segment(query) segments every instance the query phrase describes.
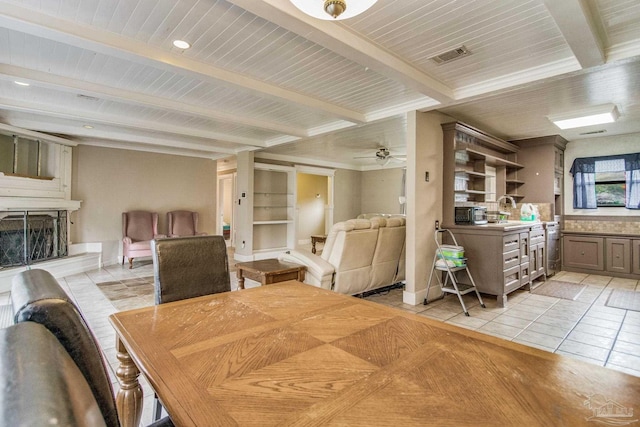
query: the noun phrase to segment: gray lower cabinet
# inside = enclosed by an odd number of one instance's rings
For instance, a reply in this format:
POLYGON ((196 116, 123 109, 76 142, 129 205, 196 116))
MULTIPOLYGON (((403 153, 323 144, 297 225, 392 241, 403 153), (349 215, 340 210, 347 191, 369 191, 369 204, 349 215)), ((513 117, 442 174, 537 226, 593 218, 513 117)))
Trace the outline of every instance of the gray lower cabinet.
POLYGON ((599 237, 564 235, 563 240, 563 266, 570 268, 599 271, 604 271, 604 238, 599 237))
POLYGON ((538 277, 545 274, 546 255, 544 230, 540 227, 535 229, 533 240, 530 238, 530 226, 509 227, 494 225, 487 226, 455 226, 449 227, 454 234, 459 245, 464 247, 469 269, 473 277, 478 290, 482 293, 496 296, 498 305, 506 306, 508 294, 524 286, 531 284, 532 277, 538 277))
POLYGON ((630 242, 632 242, 632 274, 636 274, 640 275, 640 239, 634 239, 630 242))
POLYGON ((597 235, 575 235, 568 233, 563 235, 562 241, 563 247, 563 254, 562 258, 563 268, 569 271, 586 272, 600 272, 620 277, 635 278, 640 278, 640 238, 636 239, 635 236, 597 235))
POLYGON ((605 238, 606 252, 606 271, 610 272, 627 273, 631 272, 631 239, 609 238, 605 238))

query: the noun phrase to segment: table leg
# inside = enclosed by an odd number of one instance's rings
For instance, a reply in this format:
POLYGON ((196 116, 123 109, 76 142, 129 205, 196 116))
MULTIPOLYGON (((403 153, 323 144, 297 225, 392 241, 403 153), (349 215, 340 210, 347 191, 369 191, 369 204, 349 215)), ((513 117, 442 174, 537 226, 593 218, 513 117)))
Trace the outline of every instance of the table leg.
POLYGON ((244 289, 244 283, 245 279, 244 279, 242 270, 241 268, 237 268, 236 275, 237 275, 238 285, 238 289, 244 289))
POLYGON ((138 427, 142 416, 142 409, 143 393, 140 385, 138 379, 140 372, 128 353, 126 348, 119 338, 120 337, 116 337, 116 343, 117 357, 120 363, 115 375, 119 378, 120 387, 116 396, 116 404, 119 420, 122 427, 138 427))
POLYGON ((311 250, 313 254, 316 254, 316 241, 312 236, 311 240, 312 248, 311 250))

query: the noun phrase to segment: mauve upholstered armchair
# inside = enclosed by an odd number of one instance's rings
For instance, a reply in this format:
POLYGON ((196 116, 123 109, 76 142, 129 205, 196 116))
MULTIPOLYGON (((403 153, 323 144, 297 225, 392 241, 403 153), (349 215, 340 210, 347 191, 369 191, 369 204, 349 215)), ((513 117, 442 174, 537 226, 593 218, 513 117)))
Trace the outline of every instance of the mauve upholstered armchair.
POLYGON ((123 265, 124 263, 124 257, 129 258, 130 270, 133 266, 133 259, 139 257, 149 257, 152 255, 150 243, 152 239, 167 237, 158 233, 158 214, 154 212, 140 211, 122 212, 123 242, 123 265))
POLYGON ((208 235, 206 233, 197 231, 199 216, 197 212, 182 210, 178 210, 176 211, 167 212, 168 236, 171 237, 182 237, 208 235))

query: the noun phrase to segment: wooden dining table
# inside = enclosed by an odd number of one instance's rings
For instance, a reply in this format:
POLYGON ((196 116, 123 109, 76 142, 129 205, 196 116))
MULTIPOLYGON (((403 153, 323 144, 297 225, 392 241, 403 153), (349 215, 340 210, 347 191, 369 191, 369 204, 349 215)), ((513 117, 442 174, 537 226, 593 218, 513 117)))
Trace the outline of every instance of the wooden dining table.
POLYGON ((606 420, 637 424, 640 413, 640 378, 592 364, 489 336, 366 300, 333 292, 293 281, 201 297, 112 314, 110 320, 117 333, 120 389, 116 398, 123 427, 138 426, 142 409, 142 393, 137 378, 142 371, 177 426, 506 426, 595 426, 606 420))

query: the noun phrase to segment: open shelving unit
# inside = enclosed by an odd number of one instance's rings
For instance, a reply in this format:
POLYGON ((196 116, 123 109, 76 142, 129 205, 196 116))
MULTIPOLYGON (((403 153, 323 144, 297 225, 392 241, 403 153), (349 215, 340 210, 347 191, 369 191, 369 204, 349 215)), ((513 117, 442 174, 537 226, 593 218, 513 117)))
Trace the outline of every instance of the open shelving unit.
POLYGON ((254 176, 253 207, 253 254, 274 255, 295 248, 295 169, 291 167, 278 165, 255 163, 254 176))
POLYGON ((500 139, 460 122, 442 124, 444 146, 443 157, 445 178, 443 184, 443 222, 446 224, 454 219, 454 209, 455 205, 480 204, 495 201, 498 195, 507 194, 518 200, 523 198, 521 188, 525 183, 518 174, 525 166, 517 161, 518 146, 500 139))

